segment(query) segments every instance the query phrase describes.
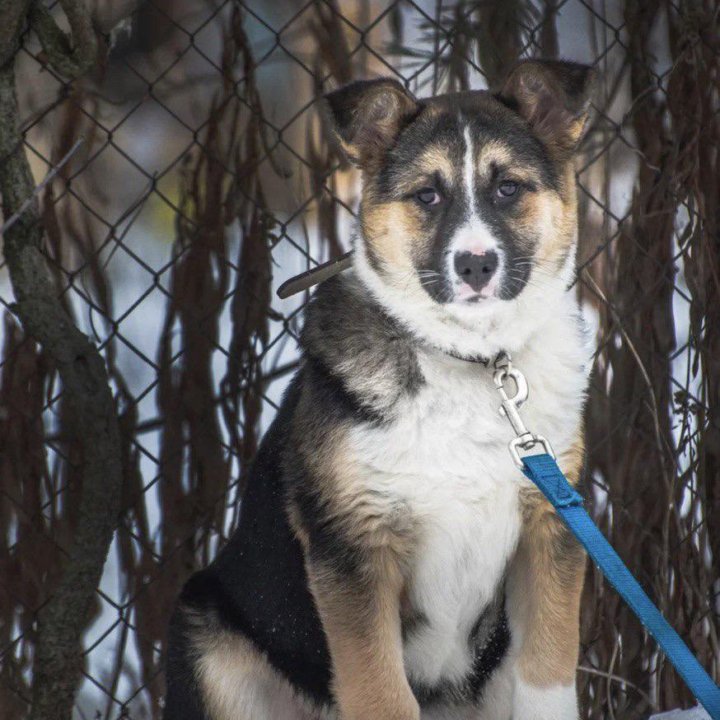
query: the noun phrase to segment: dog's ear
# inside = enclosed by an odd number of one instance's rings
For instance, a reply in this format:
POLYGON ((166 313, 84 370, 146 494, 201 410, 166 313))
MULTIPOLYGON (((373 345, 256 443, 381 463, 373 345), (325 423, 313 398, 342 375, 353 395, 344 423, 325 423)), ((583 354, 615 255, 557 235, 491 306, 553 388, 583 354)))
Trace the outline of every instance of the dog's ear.
POLYGON ((417 103, 399 82, 385 78, 375 80, 354 82, 328 94, 325 98, 332 128, 343 150, 350 160, 364 169, 368 169, 382 154, 390 148, 403 126, 419 109, 417 103))
POLYGON ((519 113, 526 120, 537 135, 550 146, 560 151, 571 152, 575 150, 582 136, 589 110, 591 93, 596 73, 591 67, 571 62, 530 60, 521 62, 510 72, 499 95, 499 99, 519 113))

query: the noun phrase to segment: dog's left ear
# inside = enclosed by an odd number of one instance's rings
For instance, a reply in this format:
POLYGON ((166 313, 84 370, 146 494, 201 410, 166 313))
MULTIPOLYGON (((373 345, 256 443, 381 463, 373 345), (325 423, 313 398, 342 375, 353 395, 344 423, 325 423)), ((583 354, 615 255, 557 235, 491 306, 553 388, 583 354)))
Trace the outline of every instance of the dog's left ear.
POLYGON ((364 169, 368 169, 381 155, 391 147, 406 121, 417 113, 418 104, 398 81, 383 77, 382 79, 354 82, 325 96, 331 124, 343 150, 350 160, 364 169))
POLYGON ((498 97, 525 118, 536 134, 550 147, 562 152, 571 152, 575 150, 582 136, 589 110, 591 93, 596 72, 589 66, 571 62, 530 60, 521 62, 511 71, 498 97))

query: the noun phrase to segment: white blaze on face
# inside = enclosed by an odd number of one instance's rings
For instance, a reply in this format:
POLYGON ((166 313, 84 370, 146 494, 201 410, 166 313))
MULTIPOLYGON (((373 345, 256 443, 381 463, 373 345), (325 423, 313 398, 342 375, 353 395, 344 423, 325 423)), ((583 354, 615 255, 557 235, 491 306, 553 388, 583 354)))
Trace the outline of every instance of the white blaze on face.
POLYGON ((455 233, 450 243, 447 258, 447 271, 455 293, 455 299, 463 300, 478 296, 477 292, 456 275, 454 264, 455 254, 467 252, 480 256, 492 250, 498 254, 498 267, 493 277, 480 293, 480 297, 492 297, 499 290, 504 268, 504 254, 490 228, 477 213, 475 203, 476 154, 469 127, 466 125, 463 132, 465 148, 463 164, 463 182, 468 211, 462 224, 455 233))
POLYGON ((474 213, 475 181, 475 165, 474 148, 470 132, 470 128, 466 125, 464 129, 465 152, 464 157, 464 181, 466 194, 468 201, 471 214, 474 213))

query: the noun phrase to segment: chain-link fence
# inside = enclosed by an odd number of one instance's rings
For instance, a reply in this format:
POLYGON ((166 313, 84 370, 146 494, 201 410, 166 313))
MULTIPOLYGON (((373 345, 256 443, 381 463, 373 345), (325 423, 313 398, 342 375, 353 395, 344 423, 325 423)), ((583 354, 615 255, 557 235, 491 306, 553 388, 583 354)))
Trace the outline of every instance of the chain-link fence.
MULTIPOLYGON (((56 6, 18 0, 1 0, 0 51, 0 185, 5 211, 0 289, 3 312, 0 380, 0 716, 12 720, 27 716, 33 703, 46 707, 50 687, 57 716, 81 718, 158 717, 162 706, 166 622, 176 596, 189 573, 208 562, 235 525, 246 470, 297 361, 296 340, 306 296, 280 301, 273 294, 283 280, 347 249, 358 195, 358 176, 329 146, 317 107, 321 94, 356 77, 395 76, 417 95, 496 85, 517 57, 563 57, 593 64, 601 72, 591 122, 577 165, 581 223, 577 288, 599 348, 587 412, 588 488, 598 523, 706 668, 719 678, 720 446, 720 37, 717 4, 711 0, 651 2, 628 0, 381 1, 93 0, 61 0, 56 6), (53 299, 100 351, 112 393, 108 445, 115 454, 94 477, 87 468, 103 413, 87 426, 77 421, 84 385, 76 386, 62 341, 37 343, 58 328, 33 323, 32 281, 18 248, 33 231, 48 266, 53 299), (37 187, 37 205, 23 211, 21 164, 27 158, 37 187), (82 666, 52 674, 68 651, 82 658, 82 666), (13 119, 11 89, 14 79, 19 109, 13 119), (78 691, 72 702, 61 682, 78 691)), ((579 682, 585 718, 633 718, 692 703, 689 694, 632 615, 592 569, 584 593, 579 682)), ((105 377, 91 362, 77 377, 105 377)))

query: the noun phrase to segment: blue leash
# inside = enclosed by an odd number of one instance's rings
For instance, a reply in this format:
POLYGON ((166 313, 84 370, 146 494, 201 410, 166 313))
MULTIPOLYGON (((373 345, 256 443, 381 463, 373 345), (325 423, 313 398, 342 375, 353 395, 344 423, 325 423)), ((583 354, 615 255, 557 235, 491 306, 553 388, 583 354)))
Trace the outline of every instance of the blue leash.
POLYGON ((682 678, 713 720, 720 720, 720 691, 676 632, 666 621, 584 509, 582 496, 570 485, 556 462, 552 448, 547 439, 528 430, 518 410, 529 397, 529 385, 523 373, 513 366, 509 355, 504 352, 496 356, 493 380, 502 400, 499 413, 508 420, 516 434, 509 444, 510 453, 516 465, 542 492, 609 581, 655 639, 682 678), (520 456, 520 450, 527 451, 540 444, 546 451, 541 454, 520 456), (508 395, 508 380, 512 380, 515 390, 512 396, 508 395))
POLYGON ((542 492, 609 581, 655 639, 686 684, 713 720, 720 720, 720 691, 676 632, 668 623, 625 565, 583 507, 583 497, 569 484, 552 455, 545 453, 523 457, 523 472, 542 492))

